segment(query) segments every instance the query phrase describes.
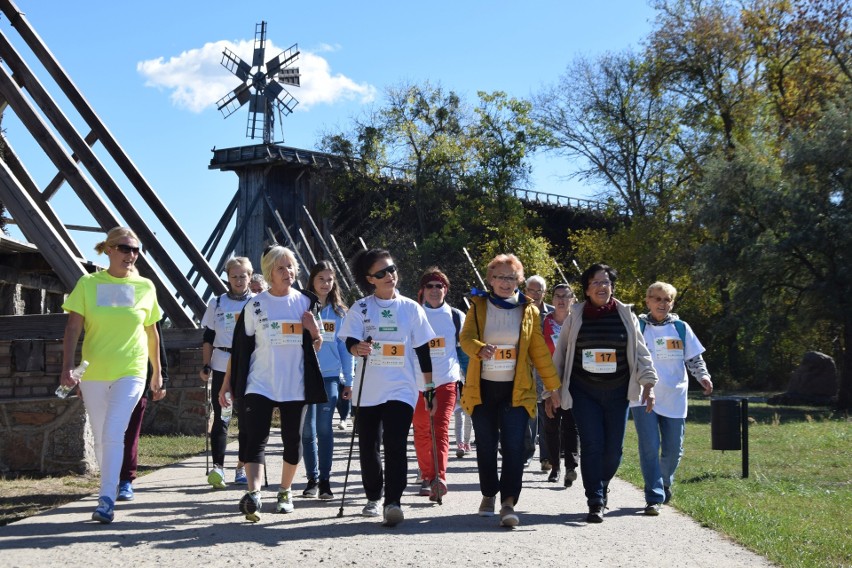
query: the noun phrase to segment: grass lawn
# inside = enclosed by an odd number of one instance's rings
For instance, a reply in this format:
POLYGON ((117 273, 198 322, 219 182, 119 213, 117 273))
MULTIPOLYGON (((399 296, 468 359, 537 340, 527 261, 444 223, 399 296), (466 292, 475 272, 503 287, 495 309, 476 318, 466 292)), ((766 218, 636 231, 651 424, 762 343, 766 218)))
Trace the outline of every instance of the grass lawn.
MULTIPOLYGON (((738 451, 711 451, 710 404, 706 399, 690 400, 683 459, 677 473, 671 505, 688 514, 706 526, 721 532, 784 567, 836 567, 852 565, 852 456, 852 419, 826 409, 801 407, 778 407, 749 402, 749 478, 742 479, 742 454, 738 451)), ((624 460, 618 475, 641 487, 643 486, 638 460, 635 429, 631 421, 627 429, 624 460)))

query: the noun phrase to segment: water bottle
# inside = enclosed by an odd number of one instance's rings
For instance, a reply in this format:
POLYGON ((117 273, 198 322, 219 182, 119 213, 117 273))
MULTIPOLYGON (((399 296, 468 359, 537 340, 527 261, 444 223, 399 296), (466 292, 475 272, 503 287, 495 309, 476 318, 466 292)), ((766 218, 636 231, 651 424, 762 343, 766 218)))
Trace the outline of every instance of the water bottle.
POLYGON ((225 392, 225 399, 229 406, 224 406, 221 408, 221 412, 220 416, 223 421, 227 421, 231 418, 233 409, 233 404, 231 394, 230 392, 225 392))
POLYGON ((55 391, 55 395, 61 399, 65 399, 77 386, 81 380, 89 364, 88 361, 83 360, 79 366, 72 371, 72 376, 75 380, 75 384, 71 386, 67 386, 60 384, 55 391))

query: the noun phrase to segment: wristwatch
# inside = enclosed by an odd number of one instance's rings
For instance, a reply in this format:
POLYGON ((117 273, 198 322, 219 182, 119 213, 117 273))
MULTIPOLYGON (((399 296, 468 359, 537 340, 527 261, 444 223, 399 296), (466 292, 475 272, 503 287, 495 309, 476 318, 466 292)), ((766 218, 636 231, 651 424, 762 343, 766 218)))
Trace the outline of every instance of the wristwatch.
POLYGON ((205 374, 209 374, 211 372, 211 368, 209 364, 205 364, 203 367, 203 371, 205 374))

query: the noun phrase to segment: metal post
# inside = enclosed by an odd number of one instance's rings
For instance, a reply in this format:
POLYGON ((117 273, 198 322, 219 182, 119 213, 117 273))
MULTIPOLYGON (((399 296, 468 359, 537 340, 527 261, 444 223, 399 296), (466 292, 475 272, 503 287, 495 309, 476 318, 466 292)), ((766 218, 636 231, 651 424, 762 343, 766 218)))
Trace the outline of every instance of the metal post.
POLYGON ((748 398, 741 398, 741 413, 742 459, 742 478, 744 479, 749 477, 749 460, 748 437, 748 398))

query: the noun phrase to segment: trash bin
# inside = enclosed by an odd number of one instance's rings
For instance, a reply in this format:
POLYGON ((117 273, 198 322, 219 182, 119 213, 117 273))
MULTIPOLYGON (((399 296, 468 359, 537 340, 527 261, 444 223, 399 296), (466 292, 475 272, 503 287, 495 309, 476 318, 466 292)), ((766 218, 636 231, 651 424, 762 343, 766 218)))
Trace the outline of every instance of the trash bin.
POLYGON ((713 450, 741 450, 741 412, 739 399, 715 398, 711 400, 711 441, 713 450))

